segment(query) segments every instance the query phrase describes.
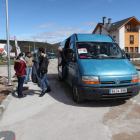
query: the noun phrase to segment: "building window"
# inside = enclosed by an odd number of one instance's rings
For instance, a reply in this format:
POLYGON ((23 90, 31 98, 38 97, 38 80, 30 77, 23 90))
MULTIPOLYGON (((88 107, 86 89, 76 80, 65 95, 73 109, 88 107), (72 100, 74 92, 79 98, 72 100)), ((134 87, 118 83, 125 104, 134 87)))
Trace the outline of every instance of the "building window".
POLYGON ((116 36, 113 36, 114 41, 116 41, 116 36))
POLYGON ((135 52, 138 53, 138 47, 135 47, 135 52))
POLYGON ((134 44, 134 36, 132 35, 130 35, 130 44, 134 44))
POLYGON ((131 27, 130 24, 127 24, 127 31, 130 31, 131 27))
POLYGON ((130 53, 133 53, 133 47, 130 47, 130 53))
POLYGON ((128 53, 128 47, 125 47, 125 52, 128 53))

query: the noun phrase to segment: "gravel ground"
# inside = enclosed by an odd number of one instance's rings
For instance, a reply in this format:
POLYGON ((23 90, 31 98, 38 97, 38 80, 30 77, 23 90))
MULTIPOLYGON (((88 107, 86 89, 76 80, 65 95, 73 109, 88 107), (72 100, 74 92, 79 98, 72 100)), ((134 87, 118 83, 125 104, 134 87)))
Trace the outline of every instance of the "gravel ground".
POLYGON ((7 97, 15 85, 15 84, 12 86, 6 86, 7 80, 9 80, 5 77, 0 77, 0 104, 1 104, 3 100, 7 97))

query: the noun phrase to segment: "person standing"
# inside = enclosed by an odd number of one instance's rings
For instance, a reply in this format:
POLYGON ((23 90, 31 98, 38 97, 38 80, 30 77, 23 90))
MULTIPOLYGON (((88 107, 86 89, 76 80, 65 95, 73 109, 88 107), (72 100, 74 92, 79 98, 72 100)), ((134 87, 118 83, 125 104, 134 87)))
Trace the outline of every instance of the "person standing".
POLYGON ((40 47, 39 50, 39 52, 40 56, 38 57, 39 61, 39 68, 38 73, 41 79, 42 89, 42 93, 38 96, 40 97, 44 96, 46 92, 50 92, 51 90, 49 83, 47 79, 47 74, 49 61, 48 58, 44 52, 44 48, 40 47), (45 90, 45 84, 47 86, 47 90, 45 90))
POLYGON ((32 81, 33 83, 37 83, 39 88, 40 86, 41 88, 41 80, 38 74, 39 66, 39 61, 37 57, 33 59, 33 64, 34 62, 32 69, 32 77, 31 75, 32 81))
POLYGON ((26 69, 25 71, 26 67, 26 63, 23 57, 25 55, 22 53, 21 52, 15 61, 14 59, 15 62, 14 69, 16 72, 16 73, 18 80, 18 90, 17 88, 18 93, 18 97, 20 98, 27 97, 25 96, 27 95, 23 94, 22 90, 23 92, 23 85, 26 74, 26 69))
POLYGON ((30 80, 32 68, 33 64, 32 60, 33 60, 31 56, 31 54, 32 53, 28 52, 26 58, 25 56, 25 60, 27 65, 26 71, 26 75, 24 84, 28 84, 26 83, 32 81, 30 80))
POLYGON ((62 67, 62 79, 59 81, 64 81, 65 78, 66 80, 67 74, 67 67, 68 63, 67 58, 67 50, 65 49, 60 48, 62 47, 58 47, 58 50, 60 54, 62 59, 61 63, 62 67))

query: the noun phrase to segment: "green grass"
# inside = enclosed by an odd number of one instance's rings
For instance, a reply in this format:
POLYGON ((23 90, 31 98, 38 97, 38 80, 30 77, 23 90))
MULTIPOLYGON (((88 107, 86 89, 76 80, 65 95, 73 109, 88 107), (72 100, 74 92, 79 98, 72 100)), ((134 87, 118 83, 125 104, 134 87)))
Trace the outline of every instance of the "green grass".
POLYGON ((131 61, 131 63, 135 66, 140 66, 140 60, 134 60, 136 61, 131 61))
POLYGON ((140 64, 135 64, 131 63, 135 66, 140 66, 140 64))
MULTIPOLYGON (((9 63, 7 62, 1 62, 0 60, 0 65, 7 65, 9 63)), ((14 60, 12 58, 10 61, 11 66, 12 65, 14 65, 14 60)))

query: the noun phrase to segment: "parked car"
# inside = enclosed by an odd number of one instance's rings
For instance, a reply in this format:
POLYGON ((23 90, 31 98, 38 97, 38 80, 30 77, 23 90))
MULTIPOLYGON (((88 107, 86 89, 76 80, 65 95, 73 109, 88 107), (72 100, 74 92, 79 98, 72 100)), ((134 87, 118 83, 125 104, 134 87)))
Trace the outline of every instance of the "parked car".
MULTIPOLYGON (((119 46, 111 37, 107 35, 91 34, 73 34, 68 38, 61 43, 59 46, 68 50, 68 54, 66 54, 68 60, 67 75, 67 81, 72 88, 73 94, 73 100, 78 103, 82 102, 86 99, 95 100, 118 99, 128 99, 138 94, 140 89, 139 78, 138 72, 135 68, 127 58, 125 54, 122 51, 119 46)), ((60 55, 58 58, 58 72, 60 79, 62 76, 62 70, 61 61, 62 59, 60 55)))

